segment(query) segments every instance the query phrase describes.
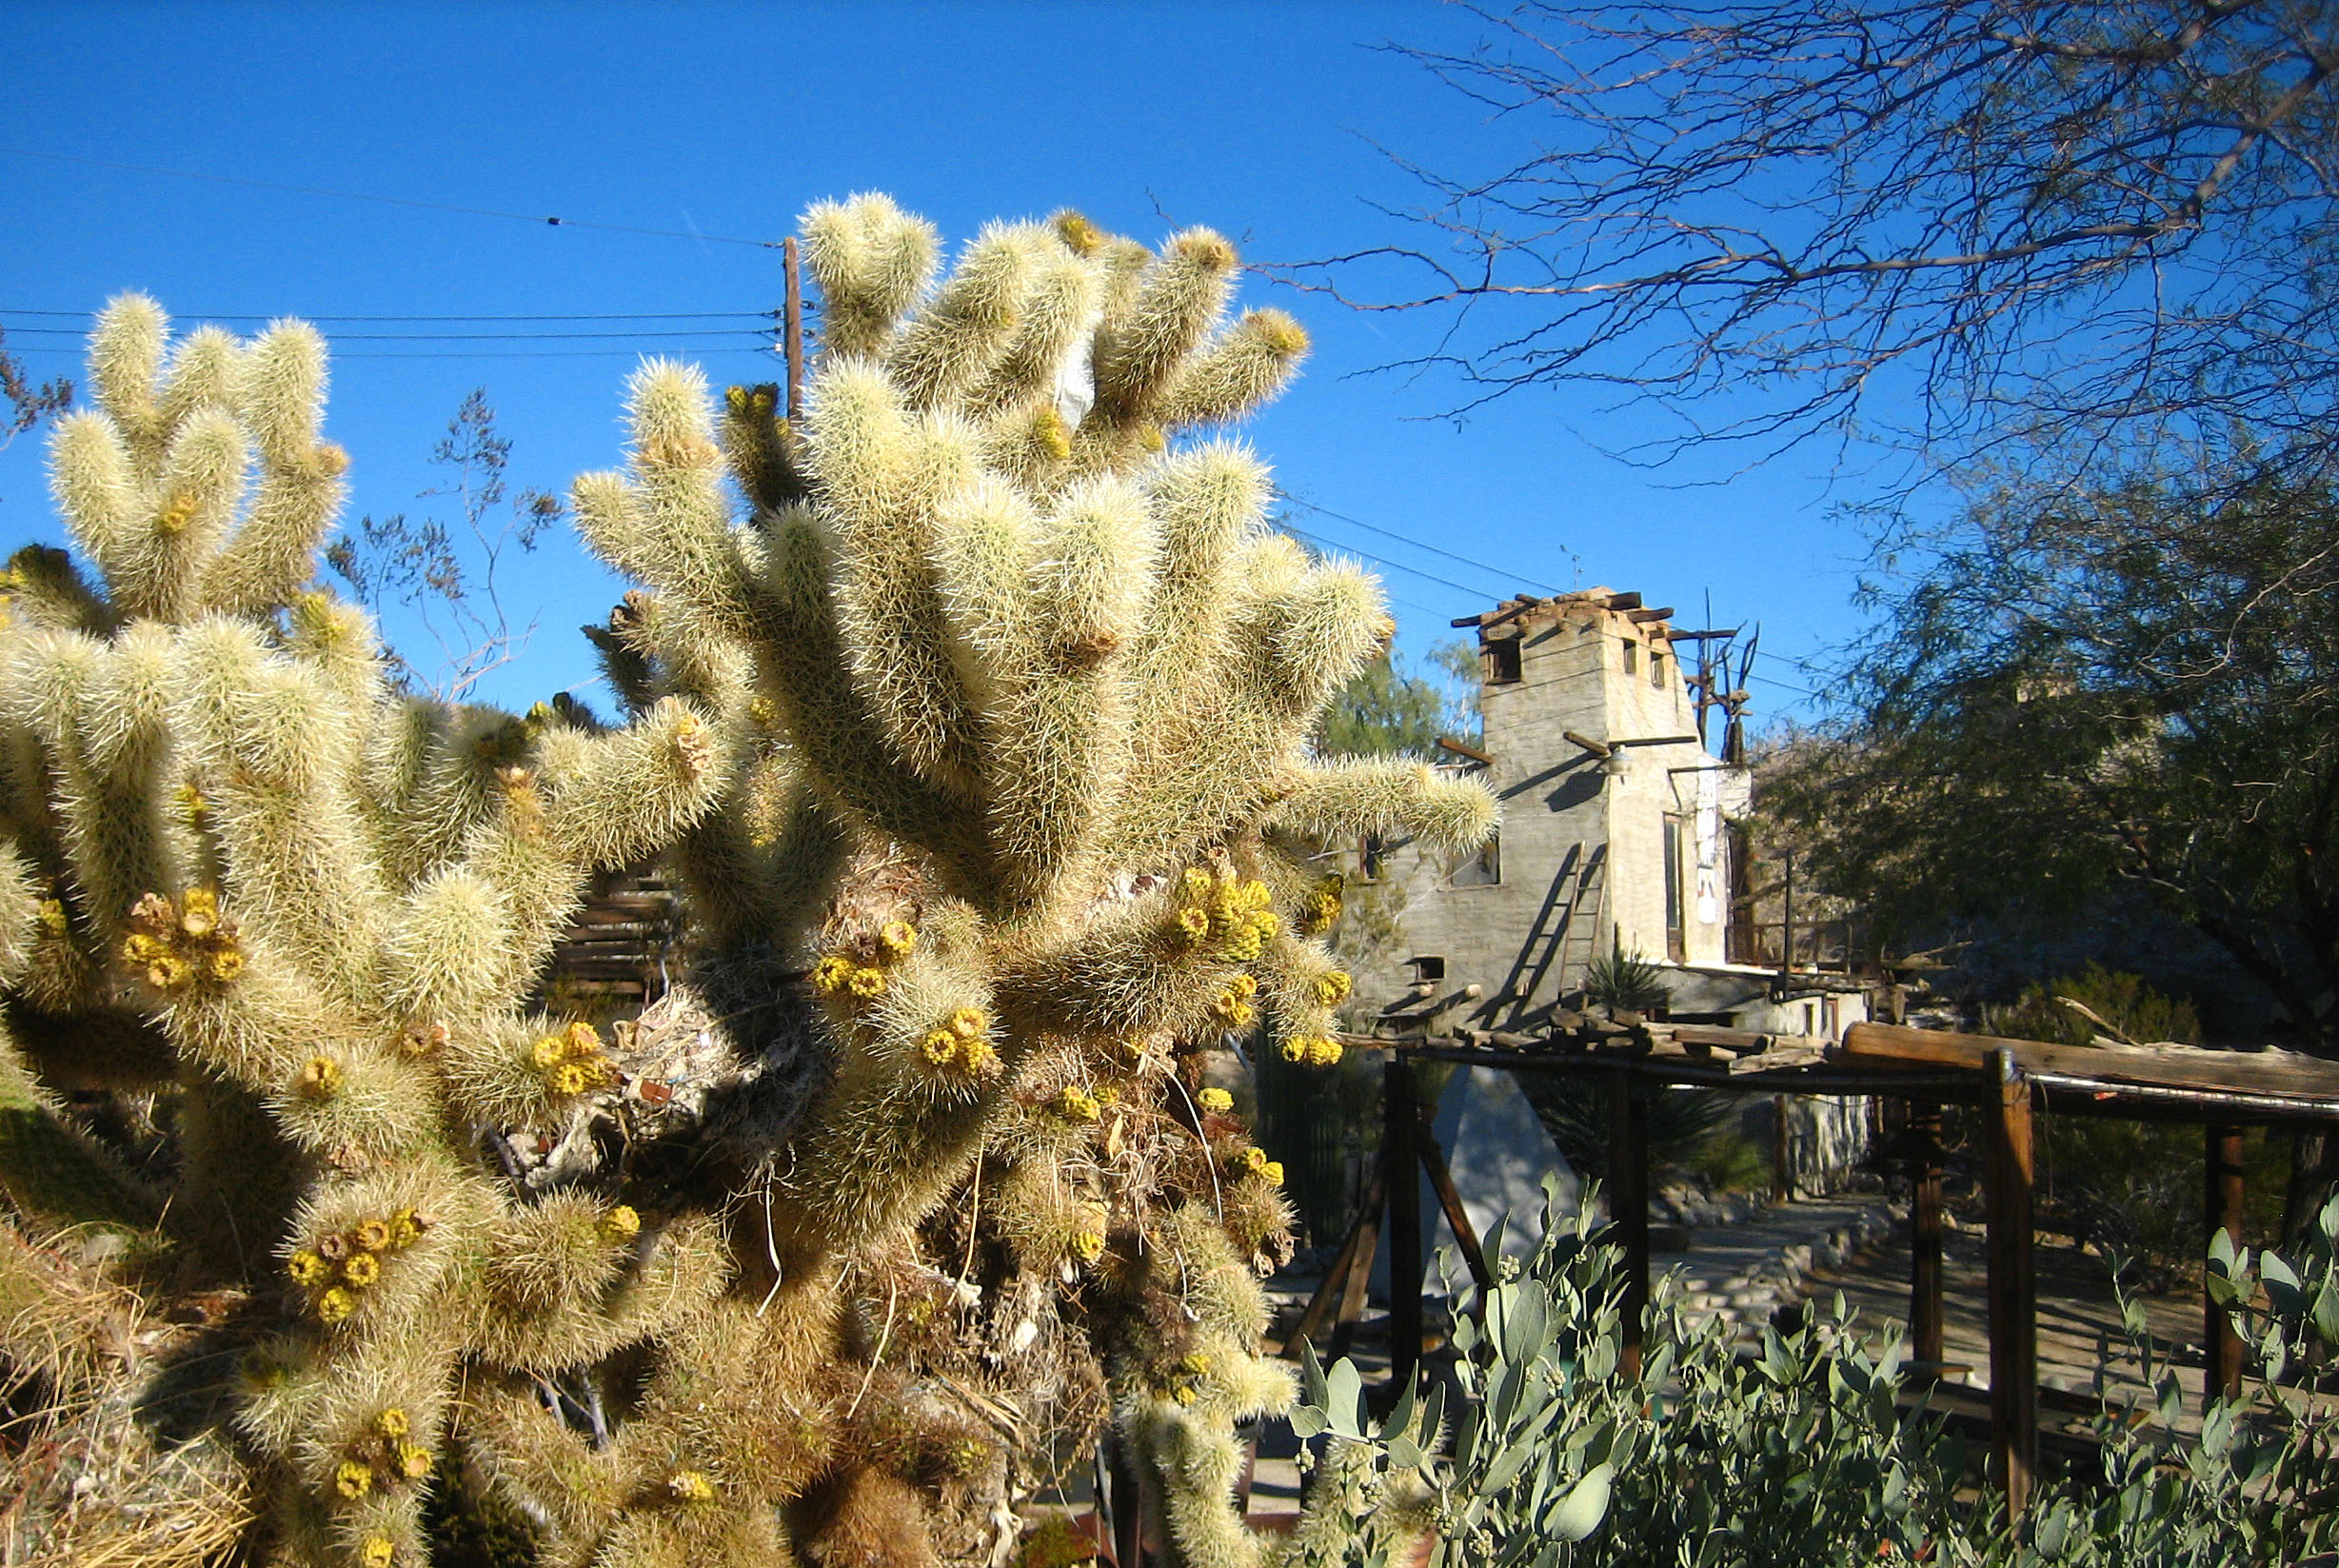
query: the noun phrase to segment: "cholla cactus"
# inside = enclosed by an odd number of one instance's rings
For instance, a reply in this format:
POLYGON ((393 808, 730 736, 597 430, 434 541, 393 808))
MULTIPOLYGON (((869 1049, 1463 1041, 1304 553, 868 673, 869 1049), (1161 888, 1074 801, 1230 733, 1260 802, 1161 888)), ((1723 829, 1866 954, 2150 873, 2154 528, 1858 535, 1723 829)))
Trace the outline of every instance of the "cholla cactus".
MULTIPOLYGON (((1283 1368, 1261 1359, 1257 1273, 1289 1245, 1279 1174, 1200 1075, 1197 1051, 1262 1019, 1294 1060, 1336 1061, 1331 1014, 1349 988, 1320 942, 1338 896, 1306 853, 1317 840, 1374 830, 1466 846, 1492 826, 1486 792, 1418 767, 1317 764, 1304 743, 1320 704, 1390 633, 1376 586, 1352 566, 1316 562, 1265 524, 1266 469, 1214 430, 1280 388, 1306 346, 1297 324, 1272 310, 1223 321, 1237 264, 1224 239, 1193 229, 1151 252, 1073 216, 986 230, 939 283, 934 233, 878 196, 814 208, 804 225, 827 336, 801 428, 778 418, 770 388, 732 388, 719 408, 694 370, 653 365, 633 380, 629 466, 578 483, 578 518, 605 559, 644 582, 603 636, 616 672, 640 701, 680 692, 719 706, 735 735, 767 723, 785 744, 734 744, 726 804, 690 836, 679 870, 707 933, 699 974, 756 1071, 820 1087, 766 1113, 770 1145, 727 1144, 751 1194, 749 1287, 843 1295, 833 1347, 1017 1408, 1096 1357, 1120 1438, 1157 1485, 1165 1550, 1179 1562, 1247 1563, 1259 1551, 1231 1507, 1235 1419, 1288 1399, 1283 1368), (868 1287, 905 1264, 969 1286, 957 1340, 921 1350, 886 1339, 901 1303, 868 1287), (755 981, 802 965, 820 1006, 806 1017, 755 981), (789 867, 810 844, 842 872, 827 886, 789 867), (1057 1370, 1031 1378, 1034 1340, 1057 1370)), ((797 1506, 810 1550, 828 1557, 869 1528, 850 1499, 866 1473, 917 1479, 843 1436, 814 1495, 847 1499, 839 1517, 797 1506)), ((888 1529, 925 1539, 906 1494, 887 1493, 888 1529)), ((964 1532, 937 1543, 954 1558, 978 1550, 964 1532)))
POLYGON ((1304 739, 1324 698, 1391 632, 1373 582, 1265 527, 1266 470, 1217 429, 1280 389, 1306 342, 1279 311, 1223 319, 1238 268, 1224 240, 1195 229, 1152 251, 1071 216, 987 229, 941 280, 932 230, 867 196, 805 217, 826 338, 801 428, 779 418, 769 387, 711 396, 694 370, 653 365, 634 379, 627 467, 578 482, 578 518, 597 549, 642 584, 594 635, 634 719, 614 732, 565 707, 520 719, 390 691, 364 619, 301 586, 343 464, 315 433, 323 352, 304 327, 186 339, 166 367, 164 324, 144 301, 114 306, 92 344, 102 407, 59 431, 56 491, 102 588, 52 555, 19 556, 0 666, 10 861, 0 866, 0 966, 17 1045, 0 1056, 1 1130, 0 1179, 22 1214, 123 1226, 142 1289, 221 1283, 247 1294, 232 1414, 281 1558, 380 1568, 426 1558, 422 1499, 506 1503, 547 1564, 998 1561, 1018 1491, 1109 1421, 1151 1488, 1172 1561, 1239 1568, 1261 1554, 1231 1504, 1236 1419, 1289 1400, 1285 1368, 1262 1357, 1259 1275, 1289 1250, 1280 1175, 1200 1062, 1230 1033, 1325 1064, 1348 982, 1321 943, 1340 900, 1310 846, 1368 830, 1467 846, 1492 825, 1484 789, 1417 767, 1320 765, 1304 739), (589 871, 664 848, 685 895, 694 957, 688 982, 613 1032, 527 1009, 536 977, 589 871), (62 1118, 57 1087, 167 1088, 179 1106, 175 1190, 153 1192, 62 1118))
POLYGON ((233 1419, 263 1459, 253 1484, 287 1561, 422 1561, 419 1509, 459 1382, 574 1366, 704 1311, 729 1273, 717 1226, 684 1212, 648 1230, 618 1194, 579 1187, 532 1201, 489 1162, 486 1144, 565 1125, 579 1103, 618 1085, 569 1027, 521 1008, 590 870, 643 855, 706 809, 717 779, 708 725, 678 702, 616 733, 413 702, 387 688, 370 629, 354 610, 298 589, 339 497, 340 451, 317 441, 324 348, 307 327, 280 325, 248 345, 202 330, 167 354, 167 324, 150 302, 130 297, 108 308, 91 343, 99 408, 65 421, 53 441, 55 495, 99 585, 50 552, 23 551, 10 566, 0 678, 8 854, 0 951, 10 1027, 0 1068, 37 1136, 5 1141, 0 1185, 33 1222, 108 1219, 132 1232, 149 1291, 218 1284, 251 1302, 247 1390, 233 1419), (169 1097, 180 1135, 174 1181, 157 1191, 59 1121, 56 1086, 169 1097))

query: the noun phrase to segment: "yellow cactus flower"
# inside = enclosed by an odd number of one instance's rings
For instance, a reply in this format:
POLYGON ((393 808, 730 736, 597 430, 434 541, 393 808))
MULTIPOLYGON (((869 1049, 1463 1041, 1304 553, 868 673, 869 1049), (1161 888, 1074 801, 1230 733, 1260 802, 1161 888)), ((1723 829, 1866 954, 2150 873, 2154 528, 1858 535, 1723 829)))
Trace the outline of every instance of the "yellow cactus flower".
POLYGON ((319 1055, 313 1058, 303 1067, 298 1080, 298 1090, 307 1098, 321 1100, 329 1098, 339 1090, 342 1073, 339 1063, 331 1058, 319 1055))
POLYGON ((629 1205, 620 1204, 609 1210, 604 1217, 602 1221, 605 1232, 614 1240, 628 1240, 639 1234, 642 1222, 638 1212, 629 1205))
POLYGON ((885 953, 896 959, 907 956, 915 948, 918 939, 917 929, 904 921, 895 921, 883 924, 879 935, 879 943, 885 953))
POLYGON ((351 1287, 362 1289, 369 1287, 379 1280, 381 1273, 380 1260, 371 1253, 360 1251, 347 1258, 342 1265, 343 1280, 351 1287))
POLYGON ((1285 1041, 1281 1046, 1281 1055, 1286 1062, 1297 1063, 1306 1060, 1308 1054, 1306 1042, 1298 1039, 1285 1041))
POLYGON ((410 1431, 410 1424, 406 1414, 401 1407, 387 1407, 378 1414, 374 1423, 376 1430, 384 1437, 394 1439, 406 1438, 410 1431))
POLYGON ((1245 1149, 1240 1157, 1242 1164, 1253 1172, 1261 1171, 1269 1161, 1263 1149, 1255 1146, 1245 1149))
POLYGON ((1279 1161, 1266 1161, 1258 1167, 1258 1173, 1270 1186, 1280 1187, 1284 1180, 1284 1165, 1279 1161))
POLYGON ((1210 892, 1213 886, 1213 880, 1207 872, 1199 868, 1189 867, 1182 875, 1181 883, 1186 894, 1199 899, 1210 892))
POLYGON ((882 995, 887 987, 887 979, 882 970, 873 967, 862 967, 854 969, 847 982, 847 988, 853 996, 864 1000, 873 1000, 882 995))
POLYGON ((1237 996, 1246 1000, 1256 995, 1259 988, 1259 983, 1255 976, 1245 973, 1237 975, 1229 984, 1229 989, 1237 996))
POLYGON ((214 890, 198 887, 186 890, 180 902, 180 927, 188 936, 200 939, 210 935, 220 927, 218 897, 214 890))
POLYGON ((987 1032, 990 1022, 988 1015, 975 1007, 962 1007, 953 1012, 948 1022, 948 1028, 961 1038, 970 1040, 982 1036, 987 1032))
POLYGON ((1198 1396, 1196 1388, 1189 1384, 1182 1384, 1174 1390, 1172 1397, 1175 1402, 1181 1406, 1189 1406, 1194 1403, 1198 1396))
POLYGON ((967 1071, 977 1075, 988 1075, 1000 1069, 1001 1062, 997 1052, 986 1041, 977 1040, 966 1042, 963 1053, 967 1071))
POLYGON ((530 1050, 530 1062, 539 1070, 549 1071, 561 1065, 565 1053, 565 1041, 559 1035, 547 1035, 536 1041, 530 1050))
POLYGON ((408 1480, 420 1480, 429 1474, 433 1460, 427 1450, 412 1442, 401 1441, 396 1444, 393 1451, 395 1461, 400 1474, 408 1480))
POLYGON ((314 1288, 325 1283, 331 1274, 331 1267, 324 1259, 314 1252, 304 1249, 293 1253, 287 1262, 287 1273, 294 1283, 304 1288, 314 1288))
POLYGON ((1321 1067, 1327 1067, 1338 1063, 1343 1057, 1343 1048, 1338 1041, 1320 1038, 1309 1043, 1306 1055, 1310 1064, 1321 1067))
POLYGON ((947 1065, 959 1057, 962 1043, 961 1037, 948 1029, 936 1029, 928 1033, 922 1042, 922 1051, 928 1062, 938 1066, 947 1065))
POLYGON ((231 982, 239 976, 246 961, 244 953, 239 948, 224 947, 209 953, 208 963, 209 978, 220 982, 231 982))
POLYGON ((1198 1098, 1199 1105, 1206 1111, 1223 1113, 1231 1110, 1234 1102, 1230 1093, 1222 1089, 1211 1087, 1202 1089, 1198 1098))
POLYGON ((1181 1358, 1180 1366, 1183 1371, 1196 1376, 1206 1374, 1211 1370, 1213 1363, 1209 1355, 1201 1352, 1192 1352, 1181 1358))
POLYGON ((405 1249, 419 1241, 422 1233, 412 1209, 401 1209, 392 1216, 388 1223, 390 1245, 396 1249, 405 1249))
POLYGON ((1101 1233, 1091 1230, 1077 1231, 1068 1239, 1067 1245, 1069 1251, 1084 1263, 1093 1263, 1101 1256, 1104 1249, 1105 1240, 1101 1233))
POLYGON ((571 1022, 564 1033, 567 1053, 571 1059, 599 1053, 603 1043, 597 1032, 590 1023, 580 1021, 571 1022))
POLYGON ((695 1470, 684 1469, 676 1472, 668 1478, 666 1488, 670 1496, 677 1501, 687 1503, 702 1504, 712 1501, 715 1496, 715 1490, 709 1479, 703 1473, 695 1470))
POLYGON ((366 1536, 361 1547, 361 1561, 365 1568, 390 1568, 395 1557, 395 1545, 390 1537, 376 1532, 366 1536))
POLYGON ((1100 1105, 1095 1097, 1077 1086, 1068 1085, 1060 1091, 1050 1103, 1057 1114, 1068 1120, 1092 1121, 1098 1119, 1100 1105))
POLYGON ((193 966, 187 959, 175 953, 166 952, 157 957, 148 969, 148 981, 158 989, 173 989, 193 978, 193 966))
POLYGON ((61 900, 52 898, 41 901, 37 911, 40 923, 53 934, 62 935, 68 930, 69 923, 65 906, 61 900))
POLYGON ((373 1476, 371 1467, 356 1459, 344 1459, 334 1471, 334 1488, 344 1499, 356 1499, 364 1497, 372 1489, 373 1476))
POLYGON ((1348 997, 1353 989, 1352 978, 1345 972, 1335 970, 1315 977, 1311 983, 1312 994, 1319 1004, 1327 1007, 1335 1005, 1348 997))
POLYGON ((123 951, 126 959, 133 964, 143 966, 150 963, 168 950, 159 938, 144 933, 134 933, 125 940, 123 951))
POLYGON ((1261 940, 1272 940, 1280 932, 1280 920, 1271 909, 1254 913, 1250 918, 1251 930, 1261 940))
POLYGON ((840 953, 823 956, 816 963, 812 971, 812 981, 820 991, 833 994, 845 988, 854 973, 856 967, 850 959, 840 953))
POLYGON ((571 1062, 560 1066, 548 1076, 548 1084, 556 1094, 566 1096, 581 1094, 591 1086, 592 1076, 583 1064, 571 1062))
POLYGON ((390 1243, 390 1225, 386 1220, 368 1219, 360 1221, 350 1234, 356 1244, 362 1251, 378 1253, 386 1249, 390 1243))

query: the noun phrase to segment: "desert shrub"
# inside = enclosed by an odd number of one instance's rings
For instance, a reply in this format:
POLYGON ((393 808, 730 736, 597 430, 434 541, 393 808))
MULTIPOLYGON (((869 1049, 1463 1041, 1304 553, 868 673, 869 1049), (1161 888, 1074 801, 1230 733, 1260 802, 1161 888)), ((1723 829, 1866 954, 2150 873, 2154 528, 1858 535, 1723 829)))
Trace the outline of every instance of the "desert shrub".
POLYGON ((1794 1332, 1765 1329, 1752 1346, 1714 1317, 1694 1318, 1667 1280, 1653 1286, 1641 1370, 1623 1364, 1619 1253, 1597 1235, 1588 1206, 1570 1216, 1551 1206, 1544 1241, 1523 1264, 1512 1260, 1457 1327, 1455 1378, 1373 1419, 1353 1364, 1307 1365, 1294 1427, 1318 1442, 1295 1559, 1311 1564, 1402 1562, 1428 1537, 1430 1568, 1690 1564, 1704 1568, 1875 1563, 2239 1568, 2297 1562, 2339 1541, 2339 1425, 2313 1391, 2339 1360, 2339 1201, 2325 1207, 2296 1260, 2217 1247, 2209 1271, 2252 1347, 2253 1374, 2241 1396, 2210 1408, 2197 1439, 2172 1432, 2184 1396, 2171 1368, 2152 1359, 2140 1307, 2129 1302, 2130 1353, 2144 1357, 2149 1399, 2112 1392, 2099 1376, 2101 1475, 2050 1479, 2034 1498, 2023 1539, 2007 1528, 2003 1496, 1974 1476, 1979 1456, 1923 1406, 1903 1400, 1897 1336, 1869 1332, 1837 1300, 1819 1304, 1794 1332))

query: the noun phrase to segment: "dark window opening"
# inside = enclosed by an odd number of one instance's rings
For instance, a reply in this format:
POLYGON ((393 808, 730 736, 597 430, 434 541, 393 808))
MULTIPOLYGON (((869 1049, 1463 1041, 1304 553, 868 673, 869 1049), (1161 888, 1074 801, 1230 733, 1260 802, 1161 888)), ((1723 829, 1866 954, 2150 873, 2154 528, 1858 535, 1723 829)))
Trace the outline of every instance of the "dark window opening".
POLYGON ((1450 880, 1454 886, 1476 886, 1497 885, 1500 881, 1500 852, 1499 834, 1491 836, 1480 848, 1455 870, 1450 880))
POLYGON ((1661 688, 1664 684, 1665 654, 1653 646, 1651 650, 1650 666, 1650 682, 1653 686, 1661 688))
POLYGON ((1407 961, 1414 972, 1416 983, 1439 983, 1444 981, 1446 972, 1446 962, 1443 956, 1434 955, 1415 955, 1407 961))
POLYGON ((1621 646, 1621 666, 1624 673, 1629 675, 1636 672, 1638 648, 1637 643, 1630 638, 1623 640, 1621 646))
POLYGON ((1358 851, 1358 873, 1359 882, 1371 883, 1380 881, 1385 865, 1388 848, 1384 840, 1378 833, 1366 833, 1359 838, 1358 851))
POLYGON ((1516 684, 1522 679, 1521 645, 1516 638, 1489 641, 1484 647, 1485 679, 1488 685, 1516 684))

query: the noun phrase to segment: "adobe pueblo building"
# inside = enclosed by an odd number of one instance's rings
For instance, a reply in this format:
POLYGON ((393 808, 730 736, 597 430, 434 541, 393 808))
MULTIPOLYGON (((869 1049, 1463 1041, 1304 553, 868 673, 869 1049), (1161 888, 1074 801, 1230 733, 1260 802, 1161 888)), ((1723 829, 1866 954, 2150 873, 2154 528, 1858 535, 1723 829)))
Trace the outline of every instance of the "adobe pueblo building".
MULTIPOLYGON (((1544 1034, 1581 1009, 1588 967, 1615 951, 1657 964, 1671 996, 1670 1015, 1771 1032, 1832 1037, 1867 1013, 1852 956, 1819 923, 1797 922, 1793 964, 1788 963, 1783 916, 1758 920, 1742 822, 1752 804, 1735 728, 1743 692, 1720 691, 1715 660, 1699 658, 1699 645, 1728 633, 1675 630, 1668 609, 1642 608, 1640 595, 1599 588, 1551 598, 1519 598, 1454 624, 1477 631, 1484 738, 1476 747, 1444 741, 1449 768, 1485 776, 1503 804, 1502 830, 1480 853, 1457 863, 1426 862, 1407 842, 1359 844, 1353 873, 1359 882, 1388 883, 1403 907, 1400 960, 1361 976, 1361 994, 1382 1003, 1376 1034, 1544 1034), (1713 750, 1701 733, 1713 714, 1726 719, 1713 750)), ((1761 890, 1775 909, 1780 879, 1774 872, 1761 890)))
MULTIPOLYGON (((1847 1025, 1867 1018, 1873 982, 1862 977, 1847 931, 1795 916, 1783 867, 1751 865, 1742 823, 1753 804, 1737 724, 1746 693, 1729 688, 1726 632, 1674 628, 1670 609, 1643 607, 1640 595, 1597 588, 1549 598, 1521 597, 1456 623, 1477 636, 1483 737, 1476 746, 1445 741, 1446 766, 1485 776, 1503 804, 1500 836, 1461 863, 1427 860, 1409 843, 1361 843, 1353 853, 1354 877, 1381 886, 1401 912, 1396 948, 1358 975, 1358 997, 1374 1035, 1515 1043, 1565 1033, 1585 1018, 1587 970, 1615 951, 1656 965, 1670 998, 1657 1017, 1835 1042, 1847 1025)), ((1482 1225, 1504 1208, 1530 1208, 1551 1148, 1506 1074, 1472 1069, 1449 1090, 1437 1121, 1466 1200, 1482 1225)), ((1851 1167, 1867 1142, 1864 1104, 1808 1101, 1785 1107, 1797 1178, 1823 1181, 1851 1167)))

